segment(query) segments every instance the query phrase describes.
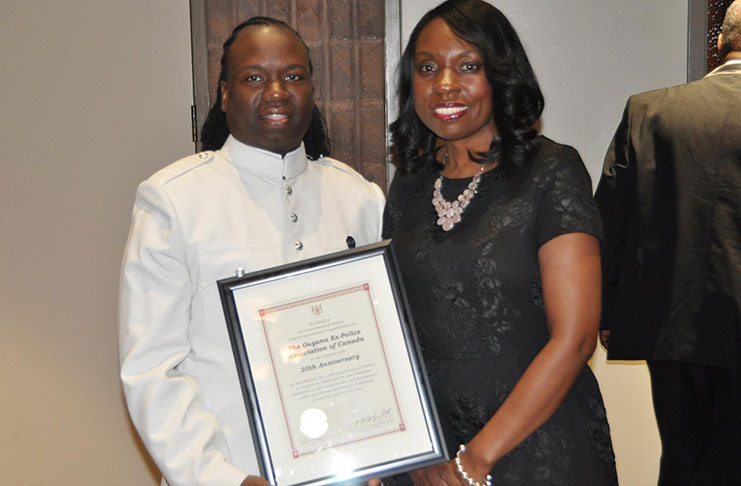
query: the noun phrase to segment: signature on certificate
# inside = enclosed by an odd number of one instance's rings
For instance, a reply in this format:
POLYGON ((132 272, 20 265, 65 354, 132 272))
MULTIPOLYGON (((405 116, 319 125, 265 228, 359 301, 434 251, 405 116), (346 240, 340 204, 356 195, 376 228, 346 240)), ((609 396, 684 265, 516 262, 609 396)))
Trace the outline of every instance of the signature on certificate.
POLYGON ((393 419, 392 409, 387 407, 380 410, 375 413, 366 416, 360 417, 356 419, 348 424, 348 428, 355 428, 363 426, 378 424, 382 424, 387 422, 393 419))

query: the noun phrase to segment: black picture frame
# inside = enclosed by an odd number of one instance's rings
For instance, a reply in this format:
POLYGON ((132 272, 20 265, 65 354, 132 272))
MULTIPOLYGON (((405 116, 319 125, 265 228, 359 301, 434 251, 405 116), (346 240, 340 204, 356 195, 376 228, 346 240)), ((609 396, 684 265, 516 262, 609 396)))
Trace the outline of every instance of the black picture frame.
MULTIPOLYGON (((385 477, 447 461, 449 457, 430 389, 393 247, 387 241, 217 281, 226 322, 255 446, 261 475, 275 486, 319 486, 341 482, 361 482, 373 477, 385 477), (300 420, 291 408, 297 395, 321 394, 334 386, 293 385, 304 382, 279 379, 282 374, 295 373, 297 362, 307 357, 304 348, 287 357, 277 351, 282 341, 271 337, 271 329, 280 329, 279 333, 302 333, 318 322, 324 322, 310 343, 321 342, 308 349, 318 352, 299 368, 307 374, 329 383, 335 382, 337 393, 347 395, 352 407, 340 409, 342 417, 377 395, 371 387, 353 391, 336 379, 333 371, 317 371, 315 366, 353 366, 342 372, 351 377, 361 369, 376 367, 388 371, 388 380, 379 372, 377 390, 392 390, 395 407, 385 408, 381 426, 367 422, 380 416, 363 417, 362 428, 370 437, 357 439, 355 433, 348 430, 362 419, 351 420, 350 425, 334 427, 324 412, 335 405, 334 399, 324 402, 324 408, 306 408, 300 420), (364 322, 371 322, 377 327, 367 326, 365 337, 381 346, 337 340, 348 348, 356 345, 367 352, 349 355, 344 349, 331 348, 332 329, 349 326, 345 320, 324 319, 313 322, 285 317, 281 323, 266 320, 265 307, 276 313, 299 312, 302 317, 309 305, 314 312, 343 300, 340 315, 347 315, 349 309, 364 322), (307 438, 303 419, 309 410, 325 417, 316 423, 337 432, 334 439, 307 438), (293 438, 299 436, 305 440, 307 452, 300 452, 293 438), (366 305, 354 306, 352 299, 368 303, 369 313, 360 312, 366 305), (339 468, 333 465, 334 456, 347 458, 339 468), (329 326, 326 335, 322 337, 322 326, 329 326), (323 354, 336 357, 320 361, 323 354), (354 438, 343 443, 339 436, 354 438), (346 364, 352 357, 359 363, 346 364), (360 287, 349 283, 366 282, 360 287), (246 342, 245 333, 254 338, 246 342), (284 450, 289 443, 293 452, 284 450), (282 415, 274 411, 282 407, 282 415)), ((299 345, 288 344, 288 348, 299 349, 299 345)))

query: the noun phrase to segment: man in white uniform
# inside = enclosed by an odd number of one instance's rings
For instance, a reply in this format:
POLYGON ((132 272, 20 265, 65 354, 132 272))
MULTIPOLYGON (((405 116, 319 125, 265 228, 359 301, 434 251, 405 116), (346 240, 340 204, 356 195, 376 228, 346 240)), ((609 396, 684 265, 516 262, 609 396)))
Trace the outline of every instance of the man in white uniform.
POLYGON ((122 270, 119 317, 121 378, 131 418, 148 450, 163 475, 163 484, 174 486, 267 486, 259 471, 216 282, 234 275, 237 267, 249 272, 380 240, 384 198, 381 191, 343 163, 320 156, 328 145, 313 97, 308 50, 296 32, 281 22, 267 18, 253 18, 237 27, 224 47, 218 99, 204 128, 204 146, 219 146, 219 150, 203 152, 180 160, 153 175, 139 186, 122 270))

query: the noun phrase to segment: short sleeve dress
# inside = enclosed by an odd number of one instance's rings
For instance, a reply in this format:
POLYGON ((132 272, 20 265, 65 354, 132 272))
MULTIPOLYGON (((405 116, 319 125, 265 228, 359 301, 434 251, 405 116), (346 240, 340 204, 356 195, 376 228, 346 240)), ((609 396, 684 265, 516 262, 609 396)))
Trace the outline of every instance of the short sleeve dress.
MULTIPOLYGON (((514 175, 505 175, 497 168, 483 174, 478 191, 458 223, 447 233, 440 228, 432 201, 433 185, 439 174, 432 169, 411 175, 397 175, 390 188, 384 219, 384 237, 393 239, 436 405, 451 453, 474 436, 495 413, 550 336, 544 311, 537 251, 544 243, 562 234, 580 232, 602 237, 598 211, 593 203, 590 178, 576 150, 540 136, 532 159, 514 175)), ((496 464, 491 473, 495 486, 604 486, 617 484, 614 456, 605 411, 597 382, 586 365, 554 416, 496 464)), ((453 201, 472 179, 443 179, 443 197, 453 201)))

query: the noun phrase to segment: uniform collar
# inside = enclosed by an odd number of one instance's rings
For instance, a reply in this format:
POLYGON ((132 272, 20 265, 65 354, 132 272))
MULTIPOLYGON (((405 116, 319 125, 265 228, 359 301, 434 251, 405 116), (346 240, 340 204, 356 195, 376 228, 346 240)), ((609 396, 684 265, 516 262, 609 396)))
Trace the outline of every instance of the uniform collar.
POLYGON ((299 175, 305 171, 307 166, 307 160, 303 141, 298 148, 282 157, 278 154, 247 145, 239 141, 230 134, 220 150, 221 154, 239 168, 269 180, 277 180, 290 179, 299 175))

